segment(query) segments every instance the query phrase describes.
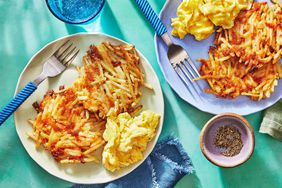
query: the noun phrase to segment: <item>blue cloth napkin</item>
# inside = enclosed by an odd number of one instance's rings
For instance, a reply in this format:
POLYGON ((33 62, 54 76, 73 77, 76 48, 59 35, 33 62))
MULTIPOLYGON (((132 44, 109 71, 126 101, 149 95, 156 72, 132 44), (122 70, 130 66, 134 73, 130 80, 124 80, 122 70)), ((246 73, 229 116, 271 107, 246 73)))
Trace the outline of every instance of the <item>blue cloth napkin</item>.
POLYGON ((169 137, 157 144, 155 148, 148 158, 136 169, 131 173, 124 177, 109 183, 104 184, 82 185, 79 184, 72 187, 76 188, 124 188, 128 187, 141 188, 164 188, 173 187, 184 175, 193 173, 194 169, 191 160, 185 151, 183 147, 177 138, 169 137))

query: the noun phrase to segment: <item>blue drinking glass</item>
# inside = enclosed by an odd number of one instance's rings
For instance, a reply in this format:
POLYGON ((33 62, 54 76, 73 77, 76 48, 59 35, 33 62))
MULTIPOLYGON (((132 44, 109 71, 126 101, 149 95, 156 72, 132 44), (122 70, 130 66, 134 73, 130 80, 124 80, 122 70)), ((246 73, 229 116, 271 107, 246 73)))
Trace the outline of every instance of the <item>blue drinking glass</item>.
POLYGON ((104 5, 106 0, 46 0, 47 5, 49 9, 55 17, 56 17, 62 21, 71 24, 86 24, 92 21, 101 11, 104 5))

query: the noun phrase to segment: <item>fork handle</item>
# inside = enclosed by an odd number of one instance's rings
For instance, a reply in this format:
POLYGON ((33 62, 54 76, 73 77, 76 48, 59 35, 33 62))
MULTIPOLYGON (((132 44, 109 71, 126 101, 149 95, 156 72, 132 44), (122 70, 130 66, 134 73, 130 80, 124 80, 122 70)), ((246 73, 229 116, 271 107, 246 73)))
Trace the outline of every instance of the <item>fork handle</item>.
POLYGON ((0 127, 13 112, 27 99, 37 88, 37 87, 33 82, 29 82, 13 99, 0 113, 0 127))
POLYGON ((162 36, 163 34, 167 32, 167 30, 160 19, 159 18, 155 11, 154 11, 150 5, 147 0, 135 0, 135 1, 147 19, 153 27, 156 32, 158 36, 162 36))

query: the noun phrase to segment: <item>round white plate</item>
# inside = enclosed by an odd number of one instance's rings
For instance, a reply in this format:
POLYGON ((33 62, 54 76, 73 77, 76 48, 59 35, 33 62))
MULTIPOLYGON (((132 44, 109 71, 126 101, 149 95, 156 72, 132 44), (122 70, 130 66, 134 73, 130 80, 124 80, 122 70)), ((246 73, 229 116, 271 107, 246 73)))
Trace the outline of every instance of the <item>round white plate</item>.
POLYGON ((132 171, 140 165, 147 157, 153 149, 161 132, 163 123, 164 107, 163 96, 160 84, 156 74, 146 58, 139 52, 141 59, 141 67, 145 75, 145 81, 153 86, 154 91, 151 91, 145 88, 142 88, 143 97, 141 102, 145 108, 142 109, 149 109, 161 115, 160 123, 157 129, 156 135, 149 144, 144 154, 144 159, 128 167, 114 173, 109 172, 104 168, 102 164, 91 163, 81 164, 60 164, 55 161, 49 152, 43 149, 37 150, 35 148, 35 143, 27 137, 26 133, 32 131, 32 126, 26 121, 29 119, 33 119, 36 117, 36 113, 32 106, 33 101, 41 101, 47 90, 54 89, 58 89, 60 85, 70 86, 77 77, 78 75, 75 68, 76 64, 81 66, 82 57, 92 43, 93 44, 97 45, 104 41, 108 41, 113 44, 125 44, 125 42, 110 36, 98 33, 89 33, 85 34, 77 34, 64 37, 50 43, 41 49, 38 53, 33 56, 21 74, 16 89, 16 94, 30 81, 34 79, 41 72, 43 63, 65 40, 71 40, 81 51, 74 61, 72 66, 71 66, 64 72, 55 78, 45 80, 31 96, 20 106, 14 115, 17 133, 23 145, 28 153, 35 162, 49 173, 59 178, 75 183, 87 184, 96 183, 104 183, 109 182, 124 176, 132 171))

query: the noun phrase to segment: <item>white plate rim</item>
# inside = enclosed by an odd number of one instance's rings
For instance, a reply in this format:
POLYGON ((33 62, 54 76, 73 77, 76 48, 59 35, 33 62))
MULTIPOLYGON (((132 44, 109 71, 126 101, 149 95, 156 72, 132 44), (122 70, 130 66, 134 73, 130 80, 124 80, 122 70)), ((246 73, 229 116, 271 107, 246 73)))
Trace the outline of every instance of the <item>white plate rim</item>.
MULTIPOLYGON (((160 91, 161 99, 159 99, 159 103, 161 111, 161 116, 160 121, 158 127, 157 134, 155 135, 155 139, 151 141, 153 145, 152 148, 147 148, 148 152, 147 153, 142 160, 139 161, 132 165, 137 165, 133 168, 128 170, 125 174, 117 176, 108 181, 91 182, 73 181, 62 177, 54 173, 47 170, 43 167, 43 165, 38 162, 37 161, 34 156, 32 156, 25 145, 24 139, 27 139, 22 137, 21 138, 17 124, 19 124, 17 117, 17 111, 15 111, 14 115, 14 119, 16 131, 21 143, 25 150, 32 159, 38 165, 48 173, 58 178, 72 183, 79 184, 98 184, 107 183, 121 178, 127 175, 133 171, 141 165, 149 156, 152 152, 156 145, 162 130, 164 119, 164 101, 163 94, 159 79, 151 64, 149 62, 147 58, 136 48, 136 50, 138 53, 140 57, 144 59, 144 61, 147 65, 152 71, 156 80, 158 88, 156 88, 160 91)), ((116 37, 106 34, 99 32, 90 32, 84 33, 82 32, 64 36, 49 42, 45 45, 32 56, 22 71, 18 79, 15 90, 14 97, 21 90, 20 85, 22 78, 30 64, 32 63, 36 56, 42 52, 46 48, 51 45, 67 38, 75 37, 79 37, 85 35, 101 35, 103 36, 124 44, 129 44, 129 43, 116 37)))

